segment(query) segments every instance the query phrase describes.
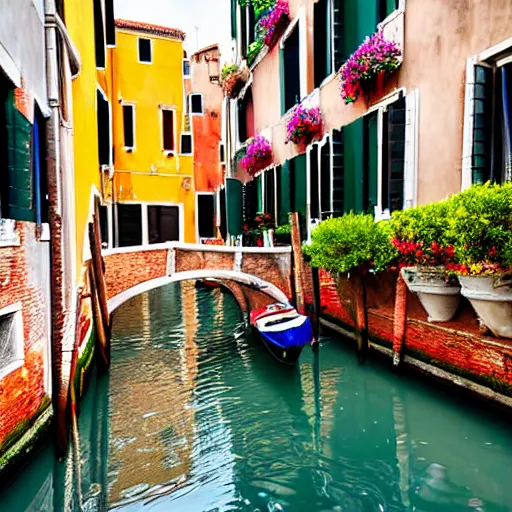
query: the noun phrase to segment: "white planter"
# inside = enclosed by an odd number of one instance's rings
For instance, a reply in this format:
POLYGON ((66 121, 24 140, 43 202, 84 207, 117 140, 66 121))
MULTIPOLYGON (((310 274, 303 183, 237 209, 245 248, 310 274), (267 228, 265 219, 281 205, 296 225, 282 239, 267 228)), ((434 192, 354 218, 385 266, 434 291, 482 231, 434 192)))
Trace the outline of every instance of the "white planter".
POLYGON ((430 268, 409 267, 402 269, 402 276, 410 291, 416 295, 427 313, 429 322, 448 322, 455 316, 460 302, 460 286, 455 282, 446 283, 444 269, 436 267, 430 268))
POLYGON ((467 298, 482 321, 492 332, 497 337, 512 338, 512 280, 509 276, 508 281, 500 281, 499 277, 487 276, 459 276, 459 280, 462 287, 462 295, 467 298))

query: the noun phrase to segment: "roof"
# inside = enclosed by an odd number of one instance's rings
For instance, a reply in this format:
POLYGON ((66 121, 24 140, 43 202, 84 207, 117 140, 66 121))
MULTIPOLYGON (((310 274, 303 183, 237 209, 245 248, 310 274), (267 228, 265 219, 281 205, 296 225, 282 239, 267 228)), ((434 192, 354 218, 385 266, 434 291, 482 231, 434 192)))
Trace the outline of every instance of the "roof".
POLYGON ((173 38, 184 41, 186 36, 185 32, 179 29, 157 25, 136 21, 121 19, 115 19, 115 26, 122 29, 127 29, 154 35, 173 38))
POLYGON ((219 50, 219 45, 216 43, 215 43, 203 48, 196 51, 193 55, 201 54, 207 52, 215 50, 219 50))

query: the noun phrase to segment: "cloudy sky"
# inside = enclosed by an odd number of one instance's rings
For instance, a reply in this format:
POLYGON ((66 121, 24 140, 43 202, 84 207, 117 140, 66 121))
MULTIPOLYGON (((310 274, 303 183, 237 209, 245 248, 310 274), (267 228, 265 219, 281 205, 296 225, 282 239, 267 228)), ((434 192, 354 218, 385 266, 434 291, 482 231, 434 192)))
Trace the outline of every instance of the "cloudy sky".
POLYGON ((230 0, 115 0, 115 17, 158 24, 182 29, 187 33, 187 39, 185 45, 187 50, 192 53, 198 49, 209 45, 218 42, 223 49, 229 48, 230 32, 230 0), (196 38, 196 26, 198 30, 196 38))

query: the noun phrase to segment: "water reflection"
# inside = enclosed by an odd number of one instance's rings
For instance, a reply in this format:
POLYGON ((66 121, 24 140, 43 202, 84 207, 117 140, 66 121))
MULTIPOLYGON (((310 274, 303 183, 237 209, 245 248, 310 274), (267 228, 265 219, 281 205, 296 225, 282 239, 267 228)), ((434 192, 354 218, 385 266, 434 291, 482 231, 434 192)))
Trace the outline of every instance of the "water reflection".
POLYGON ((386 366, 372 360, 360 368, 351 349, 336 341, 323 341, 319 355, 306 350, 297 369, 285 368, 276 363, 256 341, 246 337, 244 321, 232 298, 217 291, 196 290, 193 285, 183 284, 156 290, 132 300, 115 314, 112 369, 109 375, 92 382, 82 408, 76 441, 64 464, 55 463, 49 446, 0 497, 0 510, 14 511, 75 510, 98 511, 107 507, 125 511, 141 510, 199 512, 225 511, 260 512, 404 511, 441 512, 475 511, 498 512, 511 510, 512 436, 508 425, 499 416, 421 382, 392 374, 386 366))

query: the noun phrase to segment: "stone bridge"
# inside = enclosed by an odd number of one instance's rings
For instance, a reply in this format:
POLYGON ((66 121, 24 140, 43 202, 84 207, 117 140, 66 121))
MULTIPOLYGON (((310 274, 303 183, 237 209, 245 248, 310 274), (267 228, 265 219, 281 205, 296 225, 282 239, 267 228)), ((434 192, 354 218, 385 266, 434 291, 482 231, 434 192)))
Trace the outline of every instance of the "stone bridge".
POLYGON ((170 243, 139 247, 120 248, 103 251, 109 313, 131 298, 148 290, 174 282, 188 280, 209 280, 219 281, 233 293, 242 310, 246 312, 269 303, 289 301, 292 295, 292 258, 291 247, 266 248, 236 247, 189 244, 170 242, 170 243))

